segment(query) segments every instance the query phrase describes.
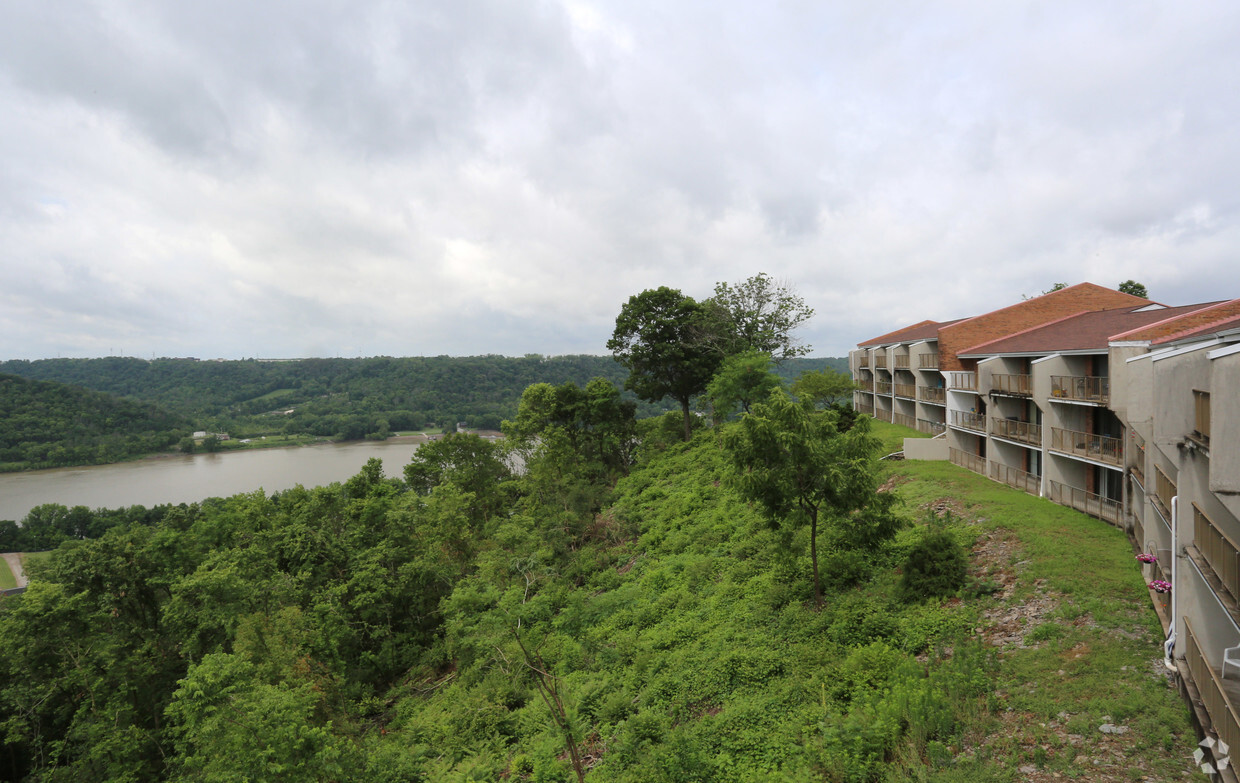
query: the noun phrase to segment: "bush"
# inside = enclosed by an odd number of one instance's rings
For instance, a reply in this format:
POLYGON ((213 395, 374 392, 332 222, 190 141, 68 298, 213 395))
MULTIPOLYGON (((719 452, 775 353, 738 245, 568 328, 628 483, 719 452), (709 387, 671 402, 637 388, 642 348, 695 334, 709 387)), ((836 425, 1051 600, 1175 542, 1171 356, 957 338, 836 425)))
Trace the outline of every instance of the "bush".
POLYGON ((943 523, 933 519, 918 543, 911 548, 904 562, 902 578, 898 590, 899 599, 908 602, 920 601, 933 597, 942 597, 956 594, 966 584, 968 561, 964 549, 943 523))

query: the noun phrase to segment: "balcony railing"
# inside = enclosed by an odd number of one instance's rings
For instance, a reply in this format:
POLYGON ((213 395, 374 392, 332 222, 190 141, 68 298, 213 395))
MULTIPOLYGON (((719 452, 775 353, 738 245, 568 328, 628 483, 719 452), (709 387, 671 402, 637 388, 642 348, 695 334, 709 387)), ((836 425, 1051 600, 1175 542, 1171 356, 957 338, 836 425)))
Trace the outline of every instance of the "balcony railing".
POLYGON ((909 369, 910 363, 910 357, 906 354, 901 355, 896 355, 893 359, 893 363, 894 369, 909 369))
POLYGON ((891 423, 893 416, 893 411, 889 409, 876 408, 874 414, 874 418, 891 423))
POLYGON ((980 432, 985 432, 985 417, 981 414, 965 411, 958 411, 954 410, 950 412, 951 416, 951 425, 980 432))
POLYGON ((870 358, 867 354, 863 354, 858 357, 858 362, 857 364, 858 368, 870 368, 870 358))
POLYGON ((1177 495, 1177 485, 1155 464, 1155 478, 1154 493, 1149 496, 1153 504, 1162 516, 1164 521, 1169 525, 1171 521, 1171 499, 1177 495))
POLYGON ((945 401, 946 392, 944 388, 938 387, 923 387, 918 387, 918 398, 923 401, 943 405, 945 401))
POLYGON ((946 424, 943 422, 918 418, 917 423, 917 428, 919 431, 933 435, 937 435, 946 431, 946 424))
POLYGON ((888 357, 884 352, 882 354, 877 354, 874 358, 874 364, 875 368, 888 368, 888 357))
POLYGON ((1237 747, 1236 743, 1240 743, 1240 721, 1237 717, 1237 711, 1227 694, 1222 681, 1202 653, 1202 649, 1187 617, 1183 617, 1183 622, 1185 633, 1185 662, 1206 710, 1209 714, 1214 729, 1221 740, 1233 748, 1237 747))
POLYGON ((1031 473, 992 461, 990 465, 991 478, 1034 495, 1040 495, 1040 477, 1031 473))
POLYGON ((890 395, 892 390, 892 382, 888 381, 876 381, 875 388, 876 393, 890 395))
POLYGON ((1002 418, 992 417, 992 434, 998 437, 1002 437, 1035 446, 1041 446, 1042 438, 1042 430, 1041 425, 1028 422, 1018 421, 1002 418))
POLYGON ((985 476, 985 468, 986 462, 985 458, 978 455, 968 453, 958 449, 949 448, 949 458, 952 463, 970 470, 985 476))
POLYGON ((1140 464, 1133 464, 1130 468, 1131 473, 1143 489, 1146 485, 1146 481, 1144 472, 1140 464))
POLYGON ((1070 507, 1089 515, 1112 523, 1119 526, 1121 518, 1121 508, 1119 502, 1052 480, 1048 482, 1050 500, 1059 504, 1070 507))
POLYGON ((911 399, 915 398, 916 390, 916 386, 913 384, 906 384, 896 383, 893 388, 896 396, 903 397, 911 399))
POLYGON ((1051 432, 1051 448, 1057 451, 1100 461, 1120 467, 1123 463, 1122 447, 1123 443, 1121 439, 1052 427, 1051 432))
POLYGON ((854 406, 858 413, 862 413, 868 415, 873 416, 875 411, 874 406, 870 405, 863 404, 859 404, 854 406))
POLYGON ((1225 589, 1230 593, 1233 599, 1240 600, 1240 548, 1233 539, 1215 525, 1211 519, 1204 514, 1194 505, 1195 545, 1217 576, 1225 589))
POLYGON ((972 372, 948 372, 948 387, 954 390, 977 391, 976 373, 972 372))
POLYGON ((991 379, 992 392, 1003 394, 1028 397, 1032 395, 1032 375, 1023 374, 992 374, 991 379))
POLYGON ((904 426, 912 429, 916 429, 916 417, 896 412, 893 414, 892 423, 904 426))
POLYGON ((937 370, 939 367, 939 353, 921 353, 919 356, 919 369, 932 369, 937 370))
POLYGON ((1109 378, 1093 376, 1051 376, 1051 393, 1052 399, 1059 399, 1095 403, 1105 405, 1109 403, 1109 378))

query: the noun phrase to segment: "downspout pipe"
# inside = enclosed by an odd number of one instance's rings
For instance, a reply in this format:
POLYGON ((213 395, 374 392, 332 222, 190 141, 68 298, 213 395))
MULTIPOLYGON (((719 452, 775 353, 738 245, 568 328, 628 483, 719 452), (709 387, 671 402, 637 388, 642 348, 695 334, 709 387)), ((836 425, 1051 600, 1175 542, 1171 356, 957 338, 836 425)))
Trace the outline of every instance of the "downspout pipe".
POLYGON ((1164 645, 1164 664, 1170 671, 1175 671, 1174 652, 1176 639, 1177 619, 1177 598, 1179 589, 1177 580, 1178 562, 1178 494, 1171 499, 1172 562, 1171 567, 1171 615, 1168 635, 1164 645))

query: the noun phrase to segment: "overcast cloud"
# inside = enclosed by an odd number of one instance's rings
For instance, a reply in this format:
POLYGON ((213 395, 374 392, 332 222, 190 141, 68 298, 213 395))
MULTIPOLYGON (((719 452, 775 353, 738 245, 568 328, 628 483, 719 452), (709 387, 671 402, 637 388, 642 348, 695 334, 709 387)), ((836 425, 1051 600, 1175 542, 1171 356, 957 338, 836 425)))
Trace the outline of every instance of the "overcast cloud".
POLYGON ((1176 304, 1240 297, 1240 7, 1230 0, 1166 2, 856 2, 706 3, 468 0, 413 2, 305 0, 188 3, 118 2, 7 2, 0 12, 0 359, 106 355, 244 357, 605 353, 615 316, 629 295, 665 284, 699 298, 762 271, 792 284, 818 313, 801 335, 821 355, 841 355, 857 342, 914 321, 974 315, 1063 283, 1142 281, 1156 300, 1176 304))

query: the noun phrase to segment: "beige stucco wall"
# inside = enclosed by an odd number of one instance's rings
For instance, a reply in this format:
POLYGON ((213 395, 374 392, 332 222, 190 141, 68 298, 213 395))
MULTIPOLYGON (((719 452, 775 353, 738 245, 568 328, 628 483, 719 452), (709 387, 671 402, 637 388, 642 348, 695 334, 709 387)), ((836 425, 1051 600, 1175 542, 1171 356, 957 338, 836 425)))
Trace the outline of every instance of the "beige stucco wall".
POLYGON ((906 438, 904 442, 905 459, 928 460, 947 460, 949 456, 949 448, 946 438, 906 438))

